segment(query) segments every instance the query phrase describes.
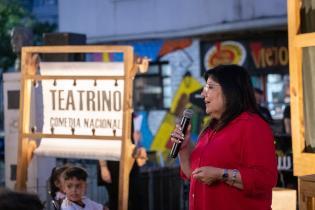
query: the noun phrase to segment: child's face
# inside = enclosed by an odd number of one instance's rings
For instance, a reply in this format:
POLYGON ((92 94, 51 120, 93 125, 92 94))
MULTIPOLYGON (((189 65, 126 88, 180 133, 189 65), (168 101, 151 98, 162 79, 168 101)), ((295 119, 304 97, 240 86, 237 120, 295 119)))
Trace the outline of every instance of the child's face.
POLYGON ((86 187, 86 182, 82 180, 78 180, 77 178, 72 178, 68 180, 64 180, 64 184, 63 188, 66 195, 69 200, 72 201, 76 202, 81 201, 82 197, 85 193, 86 187))

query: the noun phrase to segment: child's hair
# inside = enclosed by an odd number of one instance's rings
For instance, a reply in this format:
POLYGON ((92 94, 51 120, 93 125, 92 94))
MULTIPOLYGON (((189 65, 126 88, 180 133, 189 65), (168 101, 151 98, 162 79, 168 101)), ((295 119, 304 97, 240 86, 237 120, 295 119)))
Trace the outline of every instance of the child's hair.
POLYGON ((57 166, 52 169, 51 175, 49 179, 50 193, 52 199, 55 199, 56 195, 57 192, 61 190, 61 189, 58 188, 55 183, 60 181, 59 180, 59 179, 64 171, 70 167, 67 165, 63 165, 65 166, 61 166, 57 167, 57 166))
POLYGON ((68 180, 74 178, 78 178, 76 179, 81 180, 86 181, 87 179, 88 174, 87 173, 83 168, 76 166, 72 166, 74 167, 70 167, 64 171, 63 176, 64 180, 68 180))

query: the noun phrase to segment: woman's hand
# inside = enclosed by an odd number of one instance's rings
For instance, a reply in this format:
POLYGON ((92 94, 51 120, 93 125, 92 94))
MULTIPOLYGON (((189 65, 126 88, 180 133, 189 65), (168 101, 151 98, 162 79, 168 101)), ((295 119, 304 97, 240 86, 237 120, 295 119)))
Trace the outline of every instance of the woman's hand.
POLYGON ((185 148, 189 143, 190 142, 191 130, 191 125, 189 125, 187 129, 186 134, 184 134, 182 130, 180 125, 178 124, 176 124, 176 126, 172 133, 171 134, 171 141, 174 143, 182 143, 181 148, 185 148))
POLYGON ((204 184, 211 185, 216 182, 221 180, 222 179, 223 169, 210 166, 206 166, 204 167, 196 168, 192 173, 192 177, 197 180, 204 184))
POLYGON ((175 128, 171 134, 171 141, 174 143, 181 143, 181 145, 179 153, 179 157, 181 169, 188 180, 191 176, 190 157, 192 146, 190 143, 191 133, 191 125, 189 125, 185 134, 185 136, 183 133, 181 128, 179 124, 177 124, 175 128))

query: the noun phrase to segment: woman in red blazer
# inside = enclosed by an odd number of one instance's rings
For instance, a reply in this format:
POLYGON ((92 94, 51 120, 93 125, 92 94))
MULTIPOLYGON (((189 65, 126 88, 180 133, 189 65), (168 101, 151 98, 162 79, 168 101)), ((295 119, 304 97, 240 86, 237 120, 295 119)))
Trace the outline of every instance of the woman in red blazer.
POLYGON ((190 144, 190 130, 183 134, 178 124, 172 133, 171 141, 182 144, 179 156, 182 176, 190 180, 189 209, 192 210, 271 210, 272 188, 276 185, 277 179, 277 166, 273 134, 267 122, 265 122, 258 112, 253 89, 248 73, 244 68, 236 65, 222 65, 206 71, 205 76, 206 84, 203 89, 201 95, 203 96, 206 108, 206 112, 212 119, 208 127, 202 131, 196 145, 190 144))

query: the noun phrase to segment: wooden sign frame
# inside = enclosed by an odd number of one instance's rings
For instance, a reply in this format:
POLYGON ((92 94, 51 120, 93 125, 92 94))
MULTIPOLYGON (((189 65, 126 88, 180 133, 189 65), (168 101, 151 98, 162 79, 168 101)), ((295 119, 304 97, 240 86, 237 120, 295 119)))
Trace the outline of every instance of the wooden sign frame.
POLYGON ((119 201, 118 205, 120 210, 128 209, 129 176, 134 160, 132 153, 134 146, 131 142, 131 133, 132 101, 133 79, 138 69, 142 67, 140 63, 134 63, 133 47, 129 46, 74 46, 70 46, 52 46, 30 47, 23 47, 22 51, 21 72, 20 112, 18 153, 17 172, 16 189, 21 191, 26 190, 27 170, 33 152, 36 147, 35 140, 43 138, 86 139, 90 138, 102 140, 118 140, 122 141, 119 174, 119 201), (104 80, 111 79, 124 80, 123 116, 122 137, 109 136, 75 135, 46 134, 37 132, 32 132, 30 126, 31 102, 31 89, 34 81, 49 80, 63 80, 67 79, 76 80, 104 80), (46 54, 49 53, 123 53, 124 65, 124 76, 70 76, 46 76, 36 75, 39 62, 39 54, 46 54))
POLYGON ((288 18, 289 55, 290 75, 291 119, 292 135, 292 142, 294 169, 294 175, 301 176, 311 174, 315 174, 315 153, 305 153, 305 129, 304 102, 306 99, 303 94, 302 60, 303 58, 302 49, 306 47, 310 47, 315 46, 315 33, 300 33, 301 20, 300 13, 302 2, 301 0, 287 0, 288 6, 288 10, 287 14, 288 18))

